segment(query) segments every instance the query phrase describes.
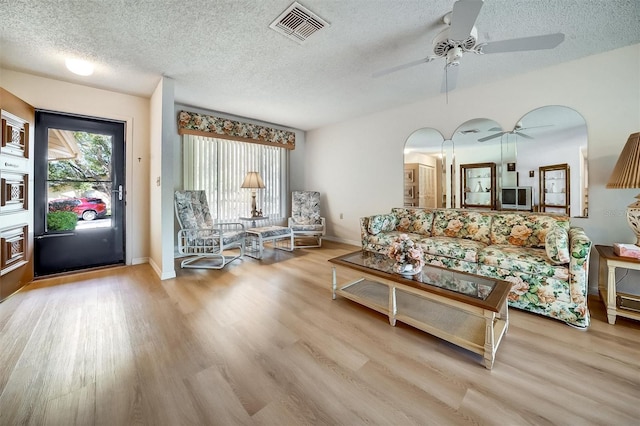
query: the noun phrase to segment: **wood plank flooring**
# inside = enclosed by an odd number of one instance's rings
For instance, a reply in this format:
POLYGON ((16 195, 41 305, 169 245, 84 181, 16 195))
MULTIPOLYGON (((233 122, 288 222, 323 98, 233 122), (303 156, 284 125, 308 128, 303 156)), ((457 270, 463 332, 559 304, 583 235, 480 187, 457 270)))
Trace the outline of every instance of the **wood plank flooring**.
POLYGON ((640 322, 618 318, 616 325, 609 325, 599 298, 589 299, 593 325, 585 332, 550 319, 511 309, 509 331, 498 350, 493 370, 484 369, 481 357, 400 323, 392 328, 385 317, 342 298, 331 300, 331 266, 326 260, 358 248, 326 241, 322 249, 305 249, 288 252, 266 249, 263 261, 246 257, 220 270, 178 270, 178 278, 161 282, 148 265, 114 268, 37 281, 0 305, 0 425, 427 425, 431 424, 544 425, 636 425, 640 416, 640 322))

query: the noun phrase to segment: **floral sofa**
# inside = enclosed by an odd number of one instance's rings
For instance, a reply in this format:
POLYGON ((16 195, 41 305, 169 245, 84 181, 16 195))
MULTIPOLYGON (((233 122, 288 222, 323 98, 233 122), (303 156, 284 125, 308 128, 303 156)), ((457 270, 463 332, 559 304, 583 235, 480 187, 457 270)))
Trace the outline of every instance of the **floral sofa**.
POLYGON ((456 209, 393 208, 390 213, 360 218, 362 244, 363 250, 387 254, 392 241, 401 234, 407 234, 422 247, 426 264, 434 265, 508 281, 513 284, 508 299, 509 306, 548 316, 581 328, 589 327, 590 319, 587 305, 588 271, 591 242, 581 227, 571 227, 568 216, 542 213, 487 211, 456 209))

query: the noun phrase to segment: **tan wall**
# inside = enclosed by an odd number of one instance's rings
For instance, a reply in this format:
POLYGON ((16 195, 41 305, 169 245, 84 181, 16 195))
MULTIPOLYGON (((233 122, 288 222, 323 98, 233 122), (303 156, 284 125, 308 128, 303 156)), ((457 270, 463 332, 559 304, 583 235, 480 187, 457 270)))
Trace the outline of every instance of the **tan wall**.
POLYGON ((126 201, 126 260, 127 264, 148 262, 149 252, 149 99, 79 85, 8 70, 0 69, 0 85, 36 108, 126 121, 126 201))

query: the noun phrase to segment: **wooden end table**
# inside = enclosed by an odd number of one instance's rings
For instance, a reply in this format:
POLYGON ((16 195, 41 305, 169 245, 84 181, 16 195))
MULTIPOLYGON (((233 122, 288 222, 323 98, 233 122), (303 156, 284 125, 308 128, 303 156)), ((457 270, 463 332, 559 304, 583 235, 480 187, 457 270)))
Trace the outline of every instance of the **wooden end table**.
MULTIPOLYGON (((601 298, 606 307, 608 322, 610 324, 615 324, 617 316, 640 320, 640 312, 628 309, 620 308, 620 294, 616 290, 616 280, 615 271, 617 267, 636 270, 640 270, 640 260, 628 257, 619 256, 615 254, 612 246, 596 245, 596 249, 600 257, 598 287, 601 298)), ((640 307, 640 295, 623 295, 632 300, 637 301, 640 307)))

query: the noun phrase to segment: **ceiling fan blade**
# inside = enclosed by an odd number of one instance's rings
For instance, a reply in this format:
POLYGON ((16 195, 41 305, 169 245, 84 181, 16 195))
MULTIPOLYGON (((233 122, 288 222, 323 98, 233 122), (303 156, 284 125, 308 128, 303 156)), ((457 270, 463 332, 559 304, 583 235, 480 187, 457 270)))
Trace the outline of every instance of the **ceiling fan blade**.
POLYGON ((548 125, 532 126, 522 127, 518 129, 519 131, 531 129, 541 128, 548 127, 552 127, 555 125, 551 124, 550 124, 548 125))
POLYGON ((517 135, 526 139, 531 139, 531 140, 535 138, 531 136, 524 133, 519 132, 515 132, 517 135))
POLYGON ((454 90, 456 88, 458 75, 459 66, 445 65, 441 89, 441 93, 447 93, 454 90))
POLYGON ((457 0, 453 6, 451 20, 451 26, 448 39, 461 41, 467 39, 469 36, 475 23, 483 4, 483 0, 457 0))
POLYGON ((504 132, 500 132, 483 138, 478 139, 478 142, 484 142, 500 137, 504 134, 504 132))
POLYGON ((509 52, 548 49, 554 48, 564 41, 565 37, 564 33, 556 33, 552 34, 512 39, 486 43, 480 47, 480 51, 485 54, 509 52))
POLYGON ((417 60, 407 63, 396 66, 382 70, 373 73, 372 76, 374 78, 380 77, 388 74, 408 68, 424 63, 428 63, 435 59, 435 57, 429 56, 428 57, 417 60))

